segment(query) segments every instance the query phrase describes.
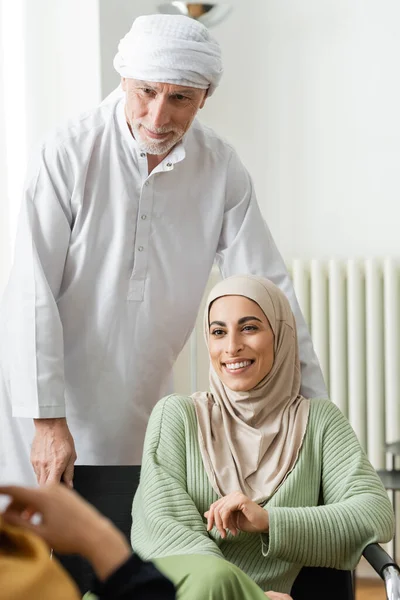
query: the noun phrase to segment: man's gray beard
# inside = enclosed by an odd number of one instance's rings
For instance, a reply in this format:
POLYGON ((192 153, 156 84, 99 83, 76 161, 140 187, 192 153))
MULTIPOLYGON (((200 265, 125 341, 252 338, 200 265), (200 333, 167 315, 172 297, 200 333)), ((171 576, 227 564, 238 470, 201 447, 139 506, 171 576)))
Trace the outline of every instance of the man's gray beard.
MULTIPOLYGON (((152 142, 148 140, 143 140, 140 134, 140 126, 131 122, 131 128, 134 134, 134 136, 138 144, 140 151, 152 155, 162 155, 168 153, 180 140, 183 136, 183 133, 180 131, 174 131, 172 138, 167 141, 161 143, 156 141, 152 142)), ((162 131, 157 131, 157 133, 162 133, 162 131)))

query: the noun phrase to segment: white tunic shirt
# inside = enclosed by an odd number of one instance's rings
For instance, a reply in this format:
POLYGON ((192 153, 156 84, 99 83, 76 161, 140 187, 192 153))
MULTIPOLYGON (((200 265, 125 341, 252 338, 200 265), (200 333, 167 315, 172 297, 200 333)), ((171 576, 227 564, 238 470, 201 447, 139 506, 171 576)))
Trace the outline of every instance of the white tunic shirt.
POLYGON ((146 422, 155 403, 166 392, 173 363, 191 332, 212 264, 216 260, 224 277, 240 273, 261 274, 273 280, 287 293, 297 318, 303 375, 303 393, 309 397, 327 395, 322 376, 284 264, 259 210, 251 179, 234 150, 211 130, 195 121, 184 138, 149 176, 146 155, 140 151, 129 130, 124 115, 124 99, 102 105, 55 132, 42 147, 29 175, 21 212, 14 267, 1 310, 2 368, 0 391, 3 428, 3 455, 11 465, 14 447, 22 464, 28 460, 28 446, 33 433, 32 418, 66 417, 77 448, 78 464, 140 464, 146 422))

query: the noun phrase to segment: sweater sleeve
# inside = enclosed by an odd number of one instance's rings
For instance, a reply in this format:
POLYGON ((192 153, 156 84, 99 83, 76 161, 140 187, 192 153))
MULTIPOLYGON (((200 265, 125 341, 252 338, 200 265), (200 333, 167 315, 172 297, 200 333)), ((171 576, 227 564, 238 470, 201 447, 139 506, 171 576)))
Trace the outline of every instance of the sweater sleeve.
POLYGON ((175 396, 169 396, 158 403, 153 411, 149 421, 145 440, 140 482, 133 504, 132 519, 132 546, 142 559, 147 560, 166 556, 182 554, 207 554, 222 557, 222 553, 207 532, 205 522, 187 491, 186 480, 186 449, 190 444, 192 436, 188 434, 189 423, 180 398, 175 396))
POLYGON ((319 421, 314 423, 315 431, 321 427, 321 489, 324 505, 312 507, 269 507, 270 527, 266 556, 306 566, 317 566, 344 569, 354 569, 358 562, 364 549, 368 544, 378 542, 388 542, 393 535, 394 525, 393 511, 386 492, 377 474, 364 453, 352 428, 347 420, 334 404, 324 400, 320 405, 319 421))

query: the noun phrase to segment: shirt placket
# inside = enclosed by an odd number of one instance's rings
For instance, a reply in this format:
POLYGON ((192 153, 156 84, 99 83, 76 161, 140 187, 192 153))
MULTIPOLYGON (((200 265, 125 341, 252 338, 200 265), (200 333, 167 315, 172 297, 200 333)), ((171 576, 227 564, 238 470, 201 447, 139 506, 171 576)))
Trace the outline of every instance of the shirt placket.
POLYGON ((133 269, 129 284, 128 301, 137 302, 143 301, 144 295, 145 283, 149 265, 150 235, 152 224, 153 207, 154 197, 154 189, 157 173, 172 171, 174 168, 174 163, 183 159, 185 154, 183 148, 180 148, 172 158, 167 157, 148 177, 148 172, 147 155, 143 152, 139 152, 138 161, 142 182, 137 220, 134 253, 134 262, 133 269))
POLYGON ((143 300, 145 283, 148 268, 150 235, 154 190, 154 175, 147 176, 147 157, 145 153, 141 152, 139 156, 139 166, 142 182, 142 187, 140 193, 139 208, 137 217, 136 230, 134 253, 134 264, 129 284, 128 301, 139 302, 143 300))

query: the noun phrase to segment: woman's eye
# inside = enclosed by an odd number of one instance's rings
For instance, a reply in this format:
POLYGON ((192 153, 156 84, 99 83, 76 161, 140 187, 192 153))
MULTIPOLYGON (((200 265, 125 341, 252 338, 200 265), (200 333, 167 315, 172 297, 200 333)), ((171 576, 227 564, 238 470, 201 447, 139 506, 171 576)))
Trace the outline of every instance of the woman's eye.
POLYGON ((246 325, 243 329, 243 331, 257 331, 258 328, 256 326, 252 325, 246 325))
POLYGON ((216 329, 212 331, 212 335, 216 336, 220 336, 224 334, 224 331, 220 329, 216 329))

